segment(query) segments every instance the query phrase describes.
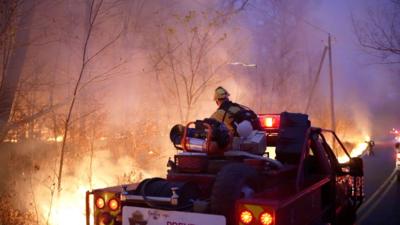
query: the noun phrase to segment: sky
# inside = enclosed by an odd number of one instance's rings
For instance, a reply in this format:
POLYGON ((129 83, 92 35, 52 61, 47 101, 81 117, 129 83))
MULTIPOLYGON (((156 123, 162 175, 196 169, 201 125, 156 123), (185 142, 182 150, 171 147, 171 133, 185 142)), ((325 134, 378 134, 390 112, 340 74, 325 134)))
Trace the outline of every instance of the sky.
MULTIPOLYGON (((392 105, 400 97, 400 93, 397 87, 399 83, 398 76, 391 70, 377 63, 379 60, 367 54, 360 46, 354 33, 351 17, 355 14, 355 17, 363 15, 367 6, 373 4, 379 4, 384 1, 356 0, 349 1, 343 0, 338 0, 334 1, 326 0, 320 0, 317 8, 310 16, 309 22, 332 34, 333 39, 332 46, 333 67, 336 103, 343 104, 356 105, 364 110, 368 111, 369 119, 376 117, 392 117, 394 120, 388 121, 384 124, 385 130, 390 124, 394 122, 393 126, 397 127, 399 121, 395 118, 400 108, 392 105)), ((322 75, 328 77, 327 64, 324 64, 325 70, 322 75)), ((327 35, 322 31, 320 31, 322 37, 327 35)), ((319 41, 317 36, 315 41, 319 41)), ((323 81, 328 83, 328 80, 323 81)))
MULTIPOLYGON (((320 8, 315 14, 315 18, 319 21, 316 23, 325 30, 331 32, 334 38, 333 45, 333 49, 334 71, 339 83, 350 89, 354 89, 358 95, 362 95, 365 91, 364 87, 368 86, 368 92, 375 94, 387 96, 393 95, 393 90, 390 84, 387 89, 382 89, 381 86, 376 85, 378 80, 382 80, 385 84, 389 84, 384 81, 390 81, 392 77, 390 70, 384 68, 376 63, 378 60, 365 54, 365 53, 359 45, 355 36, 351 19, 351 14, 360 15, 368 4, 372 4, 374 1, 362 0, 351 0, 353 1, 339 0, 335 1, 323 0, 321 3, 320 8)), ((343 95, 352 90, 341 90, 343 95)), ((364 99, 374 103, 375 99, 364 99)), ((343 98, 340 91, 337 96, 343 98)))

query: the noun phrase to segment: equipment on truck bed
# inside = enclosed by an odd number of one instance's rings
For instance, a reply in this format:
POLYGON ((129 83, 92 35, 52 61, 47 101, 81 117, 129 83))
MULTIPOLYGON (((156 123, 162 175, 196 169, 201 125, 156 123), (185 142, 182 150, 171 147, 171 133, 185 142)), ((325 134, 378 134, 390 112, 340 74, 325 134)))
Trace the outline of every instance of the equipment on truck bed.
POLYGON ((204 119, 189 123, 185 126, 179 124, 174 126, 171 130, 170 134, 170 138, 175 148, 189 152, 200 152, 215 153, 215 154, 223 152, 230 142, 231 137, 228 130, 224 124, 219 122, 214 119, 204 119))
POLYGON ((352 224, 355 219, 355 212, 364 199, 363 162, 361 158, 351 158, 344 146, 333 131, 312 127, 307 115, 303 114, 284 112, 280 114, 259 114, 262 131, 247 130, 244 124, 241 137, 231 137, 222 123, 208 119, 195 121, 185 125, 176 125, 171 129, 170 138, 173 144, 179 151, 168 164, 167 178, 153 178, 144 180, 137 184, 99 189, 87 192, 87 224, 90 224, 90 210, 93 209, 94 225, 195 225, 309 225, 322 223, 341 224, 352 224), (335 154, 325 138, 325 134, 332 134, 341 149, 350 159, 347 163, 339 163, 335 154), (272 150, 276 157, 265 154, 272 150), (89 199, 93 194, 93 202, 89 199))

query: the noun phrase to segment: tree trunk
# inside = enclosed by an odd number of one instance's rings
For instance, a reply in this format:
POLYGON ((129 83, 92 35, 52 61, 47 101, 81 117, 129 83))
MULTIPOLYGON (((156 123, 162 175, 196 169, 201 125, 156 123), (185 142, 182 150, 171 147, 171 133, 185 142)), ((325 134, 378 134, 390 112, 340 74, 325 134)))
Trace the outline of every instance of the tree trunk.
POLYGON ((0 91, 0 142, 4 139, 7 134, 7 124, 9 120, 19 80, 22 73, 22 69, 24 65, 26 56, 27 48, 27 44, 29 39, 30 33, 30 24, 31 26, 34 10, 34 1, 28 0, 30 1, 24 1, 20 6, 20 12, 19 14, 24 15, 18 18, 17 26, 17 30, 15 38, 15 45, 11 54, 9 61, 6 65, 5 72, 3 79, 2 84, 0 91))

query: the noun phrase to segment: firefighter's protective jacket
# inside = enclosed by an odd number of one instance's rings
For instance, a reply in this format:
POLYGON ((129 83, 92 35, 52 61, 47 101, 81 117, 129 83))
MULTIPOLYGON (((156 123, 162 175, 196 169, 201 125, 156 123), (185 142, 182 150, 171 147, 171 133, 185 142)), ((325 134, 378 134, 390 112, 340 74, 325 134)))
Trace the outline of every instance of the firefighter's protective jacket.
POLYGON ((223 122, 230 131, 232 134, 237 135, 236 131, 236 127, 235 123, 239 124, 241 121, 246 120, 250 121, 253 127, 253 129, 258 129, 260 128, 258 119, 257 114, 256 114, 250 109, 244 106, 232 102, 228 100, 227 100, 222 103, 214 114, 212 114, 211 118, 218 120, 218 121, 223 122))
POLYGON ((235 133, 234 116, 237 113, 241 110, 241 107, 236 104, 234 104, 230 101, 224 101, 217 110, 217 111, 212 114, 211 117, 212 118, 224 123, 226 126, 230 131, 233 135, 235 133))

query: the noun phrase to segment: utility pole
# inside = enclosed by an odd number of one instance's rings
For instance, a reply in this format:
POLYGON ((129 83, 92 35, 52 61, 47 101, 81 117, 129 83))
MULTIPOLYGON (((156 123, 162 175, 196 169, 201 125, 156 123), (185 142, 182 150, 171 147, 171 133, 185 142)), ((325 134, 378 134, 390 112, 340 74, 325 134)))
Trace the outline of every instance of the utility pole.
MULTIPOLYGON (((334 85, 333 74, 332 55, 331 36, 330 32, 328 35, 328 49, 329 67, 330 85, 330 96, 331 114, 331 128, 335 133, 336 131, 335 115, 334 104, 334 85)), ((334 150, 335 148, 335 137, 332 137, 332 143, 334 150)))

